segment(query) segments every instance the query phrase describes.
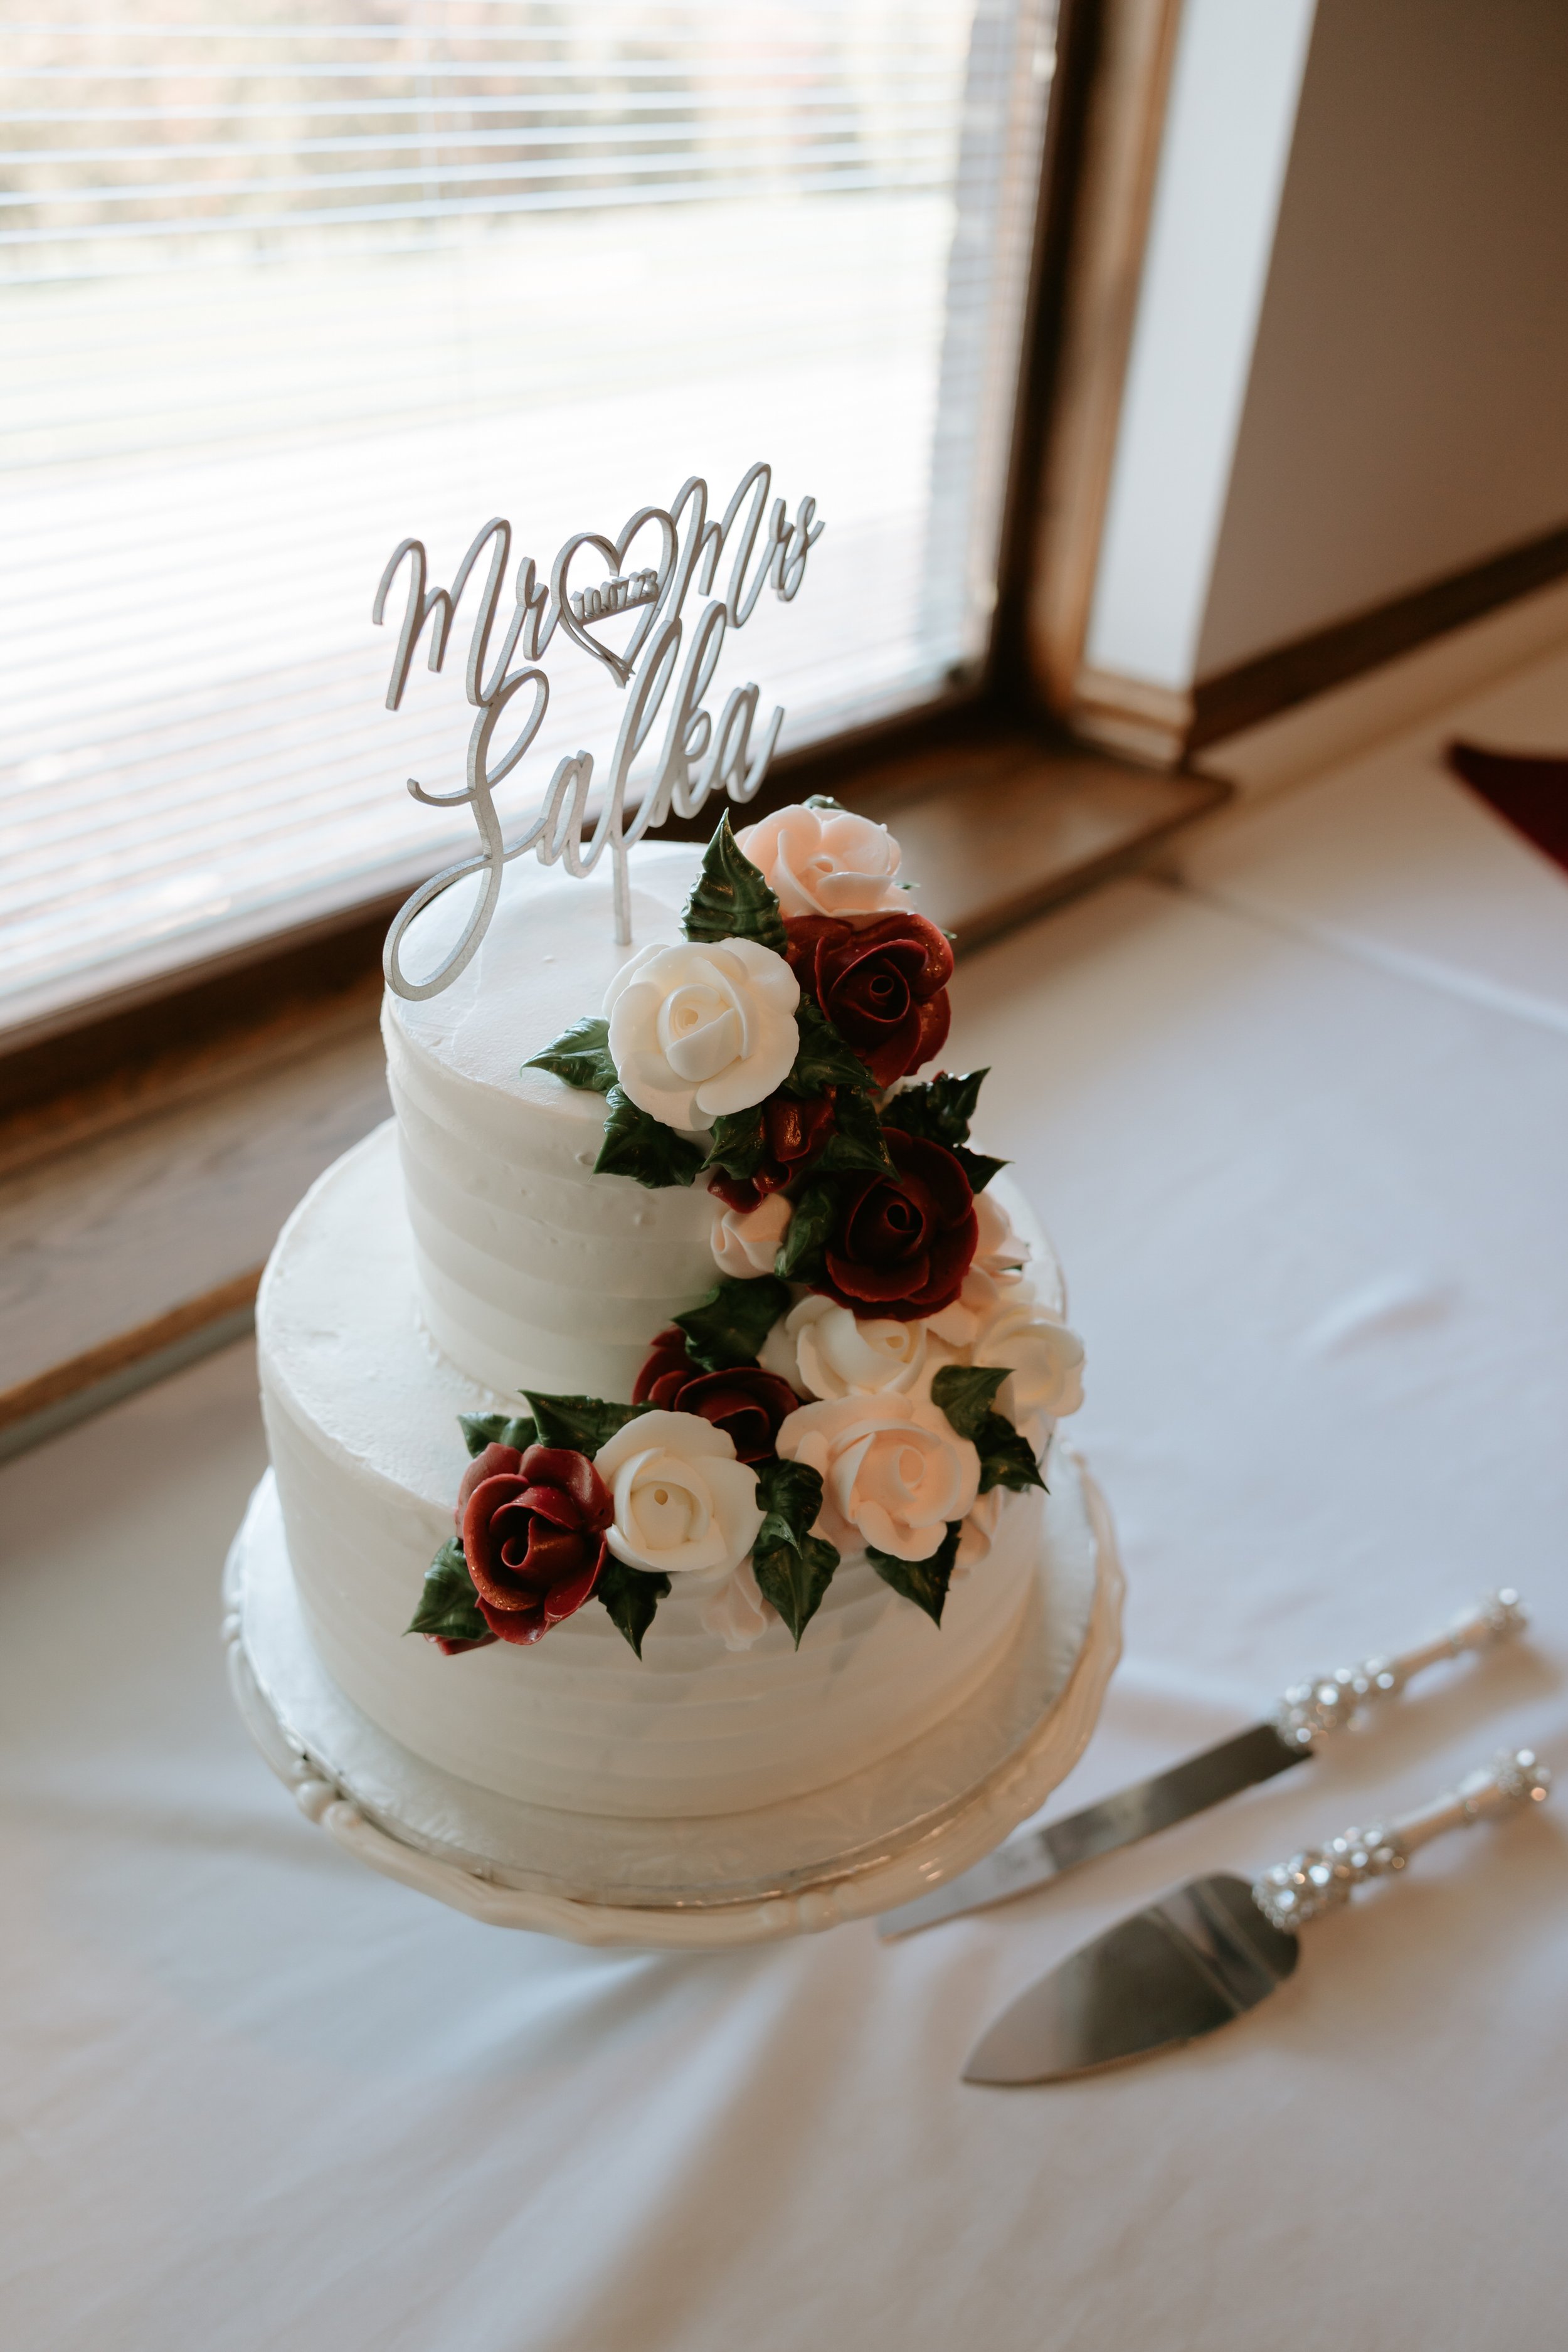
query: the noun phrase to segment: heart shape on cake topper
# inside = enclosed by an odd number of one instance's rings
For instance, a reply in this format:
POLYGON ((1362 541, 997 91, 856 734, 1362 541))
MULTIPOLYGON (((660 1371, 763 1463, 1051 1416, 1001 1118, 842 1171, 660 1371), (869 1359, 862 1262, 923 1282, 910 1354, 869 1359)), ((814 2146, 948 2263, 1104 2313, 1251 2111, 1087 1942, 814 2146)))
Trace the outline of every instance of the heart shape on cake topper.
MULTIPOLYGON (((672 516, 664 509, 646 506, 631 517, 615 540, 593 530, 578 532, 565 541, 556 555, 551 577, 551 596, 555 621, 567 636, 607 667, 622 688, 628 685, 639 656, 663 603, 676 560, 679 540, 672 516), (658 527, 660 541, 659 559, 654 567, 655 593, 643 601, 641 615, 623 654, 618 654, 590 634, 590 625, 573 605, 569 582, 571 563, 581 549, 589 548, 602 554, 610 575, 618 580, 625 573, 626 556, 636 539, 651 524, 658 527)), ((619 612, 594 617, 621 617, 619 612)), ((628 604, 621 611, 637 609, 628 604)))

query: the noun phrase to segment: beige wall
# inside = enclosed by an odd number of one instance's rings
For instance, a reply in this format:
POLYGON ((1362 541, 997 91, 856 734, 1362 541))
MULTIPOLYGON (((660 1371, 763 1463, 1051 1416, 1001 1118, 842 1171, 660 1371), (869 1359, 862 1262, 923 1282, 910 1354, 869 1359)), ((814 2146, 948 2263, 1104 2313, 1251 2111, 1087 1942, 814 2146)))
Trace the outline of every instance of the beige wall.
POLYGON ((1196 676, 1206 677, 1568 522, 1568 0, 1319 0, 1261 314, 1197 647, 1196 676))

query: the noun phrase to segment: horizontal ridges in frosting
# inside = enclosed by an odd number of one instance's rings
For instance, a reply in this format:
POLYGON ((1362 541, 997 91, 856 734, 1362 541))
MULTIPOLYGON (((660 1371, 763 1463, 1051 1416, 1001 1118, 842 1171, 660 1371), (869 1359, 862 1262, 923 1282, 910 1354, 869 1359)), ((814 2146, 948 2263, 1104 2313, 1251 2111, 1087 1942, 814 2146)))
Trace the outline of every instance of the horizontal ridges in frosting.
MULTIPOLYGON (((442 1349, 474 1378, 511 1393, 522 1386, 626 1397, 658 1328, 701 1297, 716 1277, 710 1240, 716 1210, 705 1188, 650 1191, 626 1178, 593 1174, 605 1116, 603 1098, 522 1065, 576 1021, 598 1012, 609 981, 633 950, 614 942, 607 875, 582 879, 530 863, 509 869, 495 918, 471 965, 448 990, 426 1002, 385 998, 384 1025, 425 1324, 442 1349)), ((701 853, 682 845, 651 845, 632 853, 634 946, 675 939, 701 853)), ((431 907, 409 932, 405 961, 413 971, 437 962, 467 913, 461 886, 431 907)))
POLYGON ((698 1602, 675 1591, 661 1607, 639 1664, 601 1609, 591 1605, 532 1649, 495 1648, 450 1661, 404 1631, 431 1555, 451 1528, 451 1502, 467 1459, 455 1416, 502 1402, 426 1346, 415 1326, 413 1267, 390 1129, 381 1130, 327 1172, 285 1230, 258 1302, 258 1343, 268 1426, 296 1580, 323 1663, 355 1703, 405 1745, 467 1779, 569 1810, 656 1815, 732 1811, 827 1783, 916 1738, 975 1688, 1021 1619, 1040 1536, 1037 1496, 1016 1498, 992 1557, 953 1589, 941 1631, 884 1586, 865 1561, 846 1560, 796 1654, 777 1624, 751 1651, 732 1654, 697 1623, 698 1602))

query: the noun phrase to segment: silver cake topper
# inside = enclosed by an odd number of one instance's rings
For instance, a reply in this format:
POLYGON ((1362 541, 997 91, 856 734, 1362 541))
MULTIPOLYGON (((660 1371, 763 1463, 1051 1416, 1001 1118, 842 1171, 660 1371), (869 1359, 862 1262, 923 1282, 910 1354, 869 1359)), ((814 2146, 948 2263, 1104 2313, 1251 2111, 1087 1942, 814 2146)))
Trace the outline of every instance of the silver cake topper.
POLYGON ((545 587, 531 556, 518 564, 513 609, 493 664, 489 654, 511 548, 511 524, 497 516, 476 535, 449 588, 428 588, 426 548, 406 538, 387 561, 371 616, 380 625, 399 569, 407 566, 406 601, 385 702, 398 709, 420 637, 428 630, 427 667, 441 670, 458 604, 489 550, 466 665, 466 698, 476 708, 462 791, 435 794, 410 777, 408 793, 432 808, 470 807, 481 846, 419 887, 398 912, 387 937, 384 962, 388 986, 405 1000, 429 999, 454 982, 476 952, 495 911, 505 863, 529 851, 578 877, 591 873, 607 848, 613 863, 616 940, 631 944, 628 849, 670 814, 691 817, 718 792, 739 804, 755 797, 773 756, 784 712, 778 707, 753 742, 760 688, 752 682, 731 690, 716 724, 704 704, 728 630, 745 625, 766 585, 786 603, 798 593, 809 552, 823 530, 812 497, 801 499, 792 522, 782 497, 767 510, 772 468, 759 462, 745 473, 719 522, 709 521, 707 483, 690 477, 668 509, 642 507, 613 539, 594 530, 576 532, 559 548, 545 587), (539 659, 557 632, 608 669, 627 698, 592 835, 583 839, 595 761, 584 750, 560 759, 544 799, 515 840, 506 842, 493 793, 533 744, 549 704, 550 683, 539 659), (415 982, 402 970, 401 946, 410 925, 426 906, 463 877, 482 873, 486 880, 458 942, 431 977, 415 982), (629 773, 672 691, 674 698, 654 779, 628 812, 629 773), (724 553, 731 555, 727 592, 704 604, 676 677, 686 629, 681 614, 693 583, 709 598, 724 553), (592 634, 595 624, 635 612, 641 615, 619 655, 592 634), (600 557, 609 575, 595 584, 573 585, 573 567, 585 554, 600 557), (501 752, 492 748, 500 724, 521 697, 523 719, 501 752), (627 564, 640 540, 657 541, 657 560, 627 564))

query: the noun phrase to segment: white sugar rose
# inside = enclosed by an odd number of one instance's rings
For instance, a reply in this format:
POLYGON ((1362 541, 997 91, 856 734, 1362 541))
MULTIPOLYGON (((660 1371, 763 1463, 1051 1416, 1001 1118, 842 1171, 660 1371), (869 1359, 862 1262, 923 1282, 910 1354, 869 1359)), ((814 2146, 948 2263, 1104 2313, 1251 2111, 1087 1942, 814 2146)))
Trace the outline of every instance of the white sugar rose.
POLYGON ((904 904, 904 895, 895 885, 901 855, 898 844, 883 826, 848 812, 816 809, 800 804, 785 807, 738 834, 737 842, 746 857, 760 869, 777 896, 783 916, 828 915, 837 917, 883 912, 904 904))
POLYGON ((921 1322, 860 1318, 828 1297, 815 1294, 800 1301, 784 1319, 783 1335, 794 1359, 786 1376, 796 1389, 818 1399, 839 1399, 852 1391, 911 1391, 919 1386, 927 1351, 926 1329, 921 1322))
POLYGON ((926 1319, 933 1361, 968 1361, 968 1353, 981 1330, 1000 1312, 1005 1301, 1033 1297, 1033 1290, 1023 1276, 1016 1275, 995 1276, 972 1265, 965 1275, 959 1297, 947 1307, 926 1319))
POLYGON ((974 1202, 978 1231, 977 1245, 972 1264, 998 1279, 1021 1269, 1033 1255, 1029 1244, 1016 1232, 1006 1211, 986 1188, 975 1196, 974 1202))
POLYGON ((714 1580, 711 1591, 701 1594, 698 1616, 704 1630, 721 1639, 728 1650, 737 1653, 751 1648, 777 1613, 763 1597, 749 1560, 743 1560, 731 1571, 714 1580))
POLYGON ((974 1200, 978 1234, 977 1246, 958 1298, 928 1320, 929 1329, 944 1360, 963 1360, 980 1331, 994 1319, 1006 1301, 1032 1300, 1037 1293, 1023 1269, 1032 1255, 1028 1244, 1015 1231, 1005 1211, 984 1191, 974 1200))
POLYGON ((841 1551, 868 1545, 904 1560, 928 1559, 941 1548, 948 1522, 963 1518, 976 1502, 979 1460, 973 1444, 957 1435, 940 1411, 924 1400, 887 1391, 858 1392, 803 1406, 783 1422, 776 1441, 780 1457, 802 1461, 818 1471, 824 1481, 824 1506, 816 1526, 841 1551))
POLYGON ((757 1355, 760 1368, 783 1379, 800 1394, 805 1394, 799 1371, 795 1337, 789 1332, 787 1317, 779 1319, 772 1326, 757 1355))
POLYGON ((799 1043, 795 1013, 799 999, 798 982, 784 958, 753 941, 736 939, 712 944, 692 943, 641 949, 614 978, 605 998, 609 1048, 621 1085, 633 1102, 666 1125, 700 1133, 710 1129, 716 1117, 754 1107, 778 1087, 794 1063, 799 1043))
POLYGON ((737 1567, 750 1551, 763 1520, 752 1470, 738 1461, 729 1434, 696 1414, 654 1411, 626 1423, 596 1454, 594 1465, 611 1494, 615 1516, 606 1538, 614 1556, 636 1569, 676 1574, 720 1574, 737 1567))
POLYGON ((1083 1402, 1082 1370, 1086 1353, 1079 1334, 1032 1299, 1004 1299, 995 1314, 980 1329, 968 1353, 973 1364, 1007 1367, 1010 1376, 997 1394, 997 1407, 1018 1426, 1036 1423, 1042 1418, 1056 1419, 1077 1412, 1083 1402))
POLYGON ((997 1486, 978 1497, 973 1508, 963 1522, 957 1547, 952 1575, 953 1581, 962 1580, 973 1568, 987 1557, 992 1547, 1008 1496, 1008 1490, 997 1486))
POLYGON ((711 1247, 721 1274, 731 1278, 748 1279, 773 1273, 775 1260, 793 1216, 793 1205, 783 1193, 772 1193, 753 1210, 744 1212, 724 1207, 713 1226, 711 1247))
POLYGON ((980 1235, 973 1268, 990 1276, 1005 1292, 1011 1288, 1014 1296, 1038 1298, 1046 1313, 1058 1321, 1066 1319, 1067 1294, 1061 1267, 1047 1240, 1039 1251, 1016 1231, 1005 1211, 986 1189, 974 1200, 980 1235))

